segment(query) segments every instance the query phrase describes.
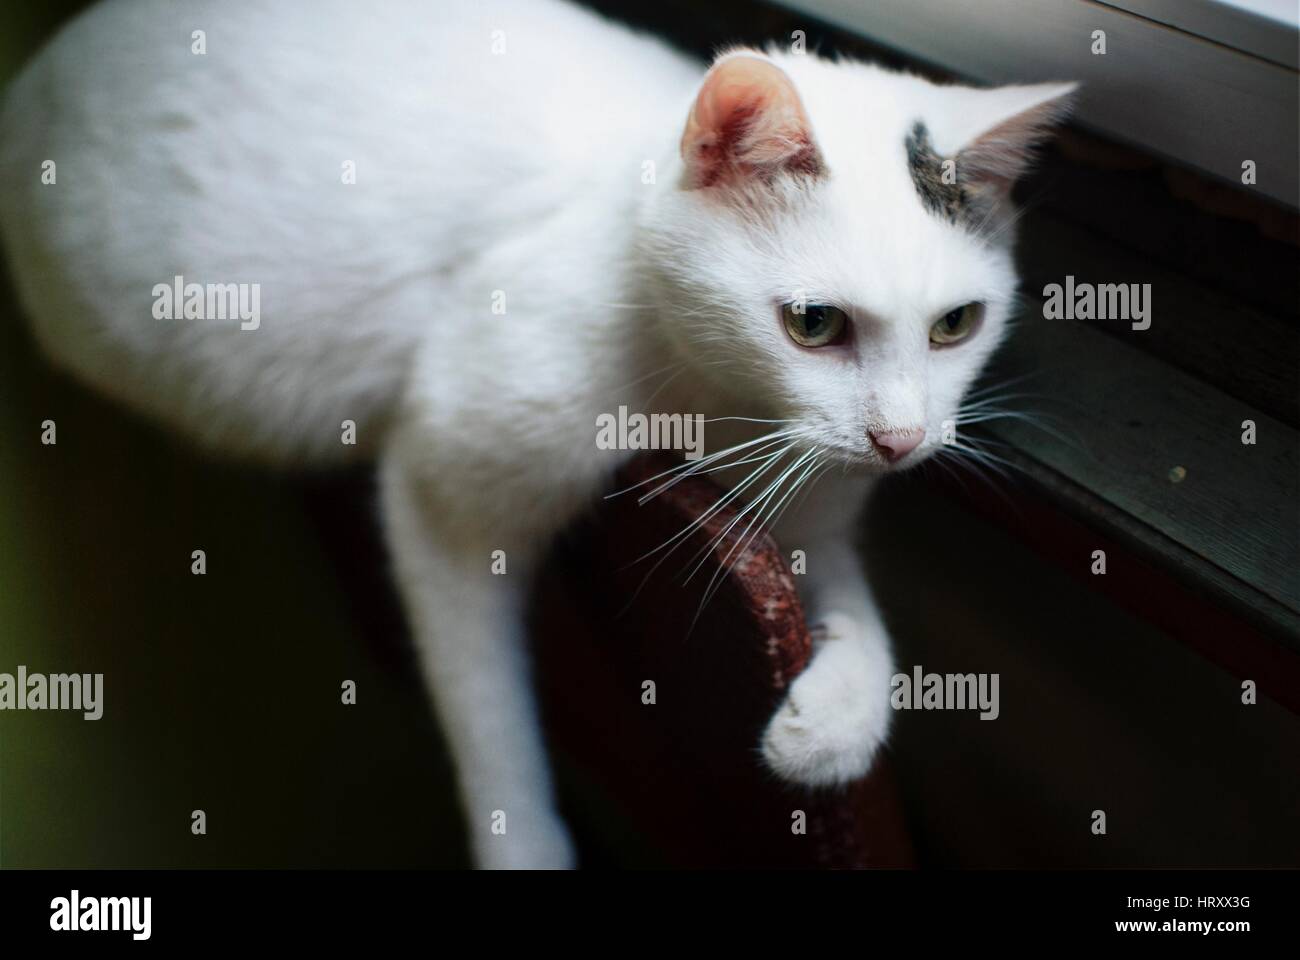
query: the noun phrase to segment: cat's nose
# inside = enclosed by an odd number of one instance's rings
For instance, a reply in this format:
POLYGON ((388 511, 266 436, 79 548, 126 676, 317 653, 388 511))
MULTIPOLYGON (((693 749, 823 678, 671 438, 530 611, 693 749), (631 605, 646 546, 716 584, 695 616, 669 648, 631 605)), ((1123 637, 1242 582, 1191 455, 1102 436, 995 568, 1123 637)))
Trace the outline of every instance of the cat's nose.
POLYGON ((919 445, 925 437, 925 430, 921 428, 911 430, 880 432, 870 431, 869 435, 878 452, 890 463, 895 463, 919 445))

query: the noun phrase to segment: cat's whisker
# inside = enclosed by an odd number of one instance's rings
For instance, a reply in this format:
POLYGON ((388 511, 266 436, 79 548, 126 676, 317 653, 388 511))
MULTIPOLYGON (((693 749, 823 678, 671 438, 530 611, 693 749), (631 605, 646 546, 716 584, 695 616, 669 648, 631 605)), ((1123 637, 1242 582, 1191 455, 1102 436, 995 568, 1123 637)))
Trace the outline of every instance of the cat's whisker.
MULTIPOLYGON (((748 535, 762 514, 766 503, 779 492, 782 485, 791 474, 810 458, 815 456, 815 451, 807 451, 801 455, 764 489, 761 494, 748 504, 714 540, 714 544, 720 543, 747 513, 752 509, 754 514, 748 525, 724 558, 718 571, 715 571, 715 580, 719 571, 726 567, 727 563, 748 535)), ((698 565, 683 582, 687 584, 698 570, 698 565)))
POLYGON ((1049 422, 1053 421, 1068 429, 1068 422, 1062 418, 1046 412, 1029 410, 988 409, 976 411, 972 414, 960 413, 954 422, 959 426, 965 426, 1002 420, 1010 420, 1023 423, 1049 436, 1068 447, 1077 451, 1088 454, 1087 448, 1078 436, 1071 437, 1049 422))
POLYGON ((756 539, 770 529, 784 512, 785 507, 816 465, 819 452, 812 449, 799 458, 768 489, 758 502, 753 519, 722 561, 706 588, 688 633, 693 629, 704 609, 737 565, 748 553, 756 539), (790 489, 769 507, 764 507, 785 480, 804 463, 803 471, 791 484, 790 489))
MULTIPOLYGON (((1018 516, 1023 515, 1019 505, 1015 503, 1007 493, 1004 484, 995 482, 986 471, 994 471, 1004 479, 1011 480, 1005 470, 984 460, 982 452, 972 451, 967 448, 946 447, 937 453, 947 453, 950 459, 945 462, 938 456, 932 458, 936 464, 943 466, 961 483, 963 489, 969 489, 961 479, 960 474, 952 467, 959 467, 967 474, 979 480, 1006 503, 1018 516)), ((1008 461, 1003 461, 1016 469, 1020 469, 1008 461)))
POLYGON ((723 509, 753 483, 793 447, 790 445, 761 457, 754 457, 755 462, 761 462, 762 466, 758 467, 733 488, 724 492, 714 504, 684 528, 668 540, 634 560, 628 566, 633 566, 698 529, 719 511, 723 509))
MULTIPOLYGON (((1011 480, 1011 475, 1007 472, 1007 468, 1019 471, 1018 465, 983 448, 975 445, 958 444, 947 445, 947 449, 960 451, 966 454, 968 458, 997 473, 1007 480, 1011 480)), ((977 443, 973 439, 968 437, 967 441, 971 444, 977 443)))
POLYGON ((942 469, 947 475, 951 477, 961 486, 963 490, 969 490, 964 477, 949 463, 947 458, 940 456, 944 452, 942 448, 924 462, 923 467, 928 470, 932 466, 942 469))
POLYGON ((765 441, 780 438, 793 432, 791 431, 778 431, 721 450, 697 460, 686 460, 637 483, 606 495, 603 499, 611 499, 652 483, 666 476, 684 471, 694 472, 726 455, 743 450, 765 441))
MULTIPOLYGON (((761 501, 765 497, 784 479, 784 473, 771 483, 756 497, 742 507, 722 531, 717 534, 687 562, 687 566, 713 550, 727 535, 757 502, 761 501)), ((698 564, 686 577, 683 583, 688 583, 698 569, 698 564)), ((704 563, 708 556, 700 560, 700 566, 704 563)))
POLYGON ((1035 379, 1041 375, 1041 371, 1029 371, 1006 379, 984 385, 970 391, 967 395, 968 399, 976 399, 992 392, 1005 389, 1022 383, 1027 380, 1035 379))
POLYGON ((629 568, 676 542, 647 572, 634 592, 620 612, 620 616, 627 612, 631 607, 653 575, 659 568, 680 546, 693 531, 698 529, 713 516, 737 498, 790 449, 788 447, 765 458, 764 464, 753 472, 743 481, 731 490, 724 493, 713 506, 664 543, 643 555, 622 569, 629 568))
POLYGON ((971 398, 959 404, 959 412, 965 412, 973 410, 983 409, 993 406, 1002 405, 1012 401, 1025 400, 1044 400, 1046 395, 1021 391, 1017 392, 994 393, 976 398, 971 398))
POLYGON ((1066 419, 1053 413, 1038 409, 1013 409, 1006 404, 1019 400, 1043 401, 1051 399, 1050 395, 1036 392, 1010 392, 1010 387, 1041 376, 1041 371, 1031 371, 1016 377, 972 391, 960 408, 954 422, 966 426, 1000 420, 1012 420, 1038 430, 1070 448, 1088 455, 1092 455, 1080 436, 1071 429, 1066 419))
POLYGON ((757 448, 759 449, 749 454, 746 458, 736 461, 731 461, 713 466, 706 470, 700 471, 693 475, 705 476, 714 473, 766 459, 770 455, 762 452, 765 448, 757 448))
POLYGON ((1029 422, 1036 424, 1050 415, 1036 413, 1031 411, 1023 411, 992 408, 961 413, 953 419, 956 424, 961 425, 979 423, 1007 419, 1029 422))
POLYGON ((785 438, 779 438, 748 453, 743 459, 718 463, 704 470, 694 471, 675 479, 681 479, 685 476, 703 476, 731 469, 752 463, 764 462, 775 456, 779 456, 793 448, 793 444, 788 445, 779 451, 769 452, 770 448, 783 442, 785 438))
MULTIPOLYGON (((694 462, 690 468, 678 471, 674 471, 675 475, 658 487, 638 498, 638 505, 642 505, 660 495, 685 478, 705 472, 713 472, 712 468, 706 471, 706 466, 716 465, 721 456, 725 456, 735 452, 739 452, 753 444, 746 444, 742 446, 730 448, 713 457, 694 462)), ((789 438, 790 433, 777 433, 763 439, 773 442, 779 442, 789 438)))
POLYGON ((1017 393, 997 394, 962 404, 961 412, 984 409, 991 406, 1013 400, 1030 399, 1040 400, 1046 398, 1045 394, 1025 393, 1017 393))
POLYGON ((808 483, 795 506, 796 512, 802 509, 803 505, 811 494, 816 485, 825 474, 835 466, 835 460, 827 458, 822 460, 820 465, 808 483))
POLYGON ((759 530, 773 531, 793 502, 793 498, 803 484, 811 477, 816 477, 822 453, 818 452, 800 475, 794 481, 789 492, 781 500, 759 530))

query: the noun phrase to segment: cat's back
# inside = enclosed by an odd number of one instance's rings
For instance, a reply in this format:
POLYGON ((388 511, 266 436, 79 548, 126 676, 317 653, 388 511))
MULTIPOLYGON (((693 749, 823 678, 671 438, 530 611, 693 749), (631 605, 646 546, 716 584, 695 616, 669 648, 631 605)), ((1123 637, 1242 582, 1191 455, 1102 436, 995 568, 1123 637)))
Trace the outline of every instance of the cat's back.
POLYGON ((54 358, 84 378, 220 447, 281 457, 336 452, 341 418, 364 424, 382 417, 398 393, 414 340, 446 301, 457 265, 574 194, 574 171, 591 162, 595 143, 634 137, 639 110, 596 81, 615 67, 642 78, 631 98, 653 105, 689 75, 687 65, 657 45, 553 0, 411 0, 283 2, 276 0, 116 0, 93 8, 62 31, 7 91, 0 126, 0 223, 15 278, 38 338, 54 358), (180 276, 184 283, 258 286, 259 321, 158 318, 158 288, 180 276))

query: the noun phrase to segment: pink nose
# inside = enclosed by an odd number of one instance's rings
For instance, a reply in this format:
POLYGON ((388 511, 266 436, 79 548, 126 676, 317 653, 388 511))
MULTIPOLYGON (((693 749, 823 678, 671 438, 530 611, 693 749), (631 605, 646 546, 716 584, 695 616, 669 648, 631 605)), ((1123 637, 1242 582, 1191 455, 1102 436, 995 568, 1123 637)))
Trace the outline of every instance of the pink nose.
POLYGON ((922 427, 914 430, 883 432, 870 431, 869 435, 878 452, 890 463, 895 463, 919 445, 925 437, 925 431, 922 427))

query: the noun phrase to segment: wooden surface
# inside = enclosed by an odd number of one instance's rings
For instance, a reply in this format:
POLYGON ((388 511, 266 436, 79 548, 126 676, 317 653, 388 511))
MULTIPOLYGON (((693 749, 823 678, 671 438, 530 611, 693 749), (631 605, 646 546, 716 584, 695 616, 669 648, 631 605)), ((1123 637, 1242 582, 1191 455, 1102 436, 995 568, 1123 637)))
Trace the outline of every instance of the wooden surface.
MULTIPOLYGON (((1136 522, 1172 566, 1203 576, 1241 604, 1262 610, 1295 644, 1300 616, 1300 441, 1295 429, 1262 414, 1171 367, 1155 361, 1081 322, 1035 318, 1022 325, 1009 349, 1005 371, 1033 371, 1025 387, 1040 395, 1025 405, 1047 414, 1060 437, 1020 420, 998 421, 989 432, 1136 522), (1243 446, 1241 422, 1248 417, 1256 421, 1257 444, 1243 446), (1205 563, 1192 568, 1181 559, 1184 553, 1205 563), (1180 483, 1170 478, 1175 467, 1186 471, 1180 483)), ((1097 511, 1096 520, 1106 527, 1106 513, 1097 511)))
MULTIPOLYGON (((1094 320, 1091 325, 1116 336, 1128 346, 1164 360, 1233 398, 1298 428, 1300 423, 1300 321, 1282 311, 1272 312, 1213 282, 1210 277, 1167 263, 1045 209, 1035 209, 1022 220, 1019 248, 1023 290, 1039 298, 1046 284, 1062 283, 1067 272, 1079 283, 1150 283, 1156 320, 1148 331, 1133 333, 1128 319, 1094 320)), ((1282 288, 1287 274, 1281 265, 1269 273, 1269 258, 1263 257, 1240 276, 1242 280, 1282 288)), ((1026 315, 1026 324, 1038 325, 1038 317, 1026 315)), ((1300 257, 1300 250, 1291 247, 1290 257, 1300 257)), ((1247 233, 1251 228, 1234 225, 1247 233)))

